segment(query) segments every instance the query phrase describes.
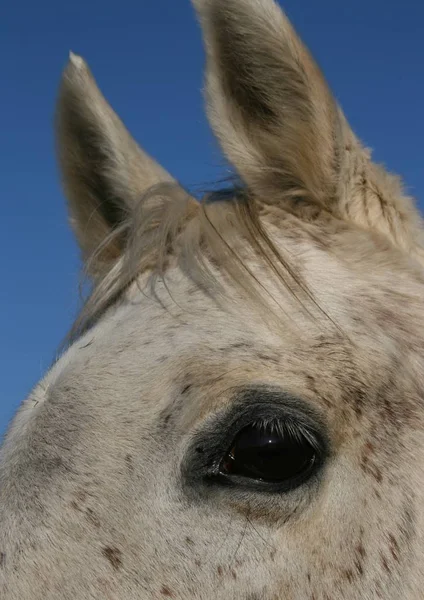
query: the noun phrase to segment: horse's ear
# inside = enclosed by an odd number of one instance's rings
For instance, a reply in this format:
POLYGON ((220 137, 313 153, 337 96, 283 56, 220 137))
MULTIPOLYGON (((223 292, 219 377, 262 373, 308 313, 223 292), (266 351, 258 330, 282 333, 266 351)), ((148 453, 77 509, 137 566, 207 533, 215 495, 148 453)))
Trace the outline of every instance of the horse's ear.
POLYGON ((103 96, 83 59, 71 53, 69 62, 63 74, 57 110, 57 138, 58 152, 65 192, 68 199, 71 222, 82 251, 83 259, 87 260, 105 239, 111 238, 111 242, 106 245, 98 259, 90 262, 91 272, 94 276, 122 253, 124 241, 121 237, 108 235, 130 217, 133 206, 148 188, 158 183, 174 181, 170 175, 141 150, 103 96))
POLYGON ((289 195, 303 196, 329 210, 341 218, 351 220, 363 227, 375 229, 389 237, 397 245, 413 254, 423 230, 418 213, 409 199, 405 197, 395 179, 371 163, 369 152, 365 151, 350 129, 319 68, 274 0, 192 0, 199 14, 204 36, 207 56, 206 93, 209 120, 228 158, 253 193, 269 202, 278 202, 289 195))
POLYGON ((338 133, 337 107, 318 68, 278 6, 271 0, 193 0, 203 29, 207 57, 206 94, 209 119, 227 157, 253 191, 262 192, 288 191, 287 187, 312 194, 322 201, 328 197, 334 180, 333 173, 338 133))

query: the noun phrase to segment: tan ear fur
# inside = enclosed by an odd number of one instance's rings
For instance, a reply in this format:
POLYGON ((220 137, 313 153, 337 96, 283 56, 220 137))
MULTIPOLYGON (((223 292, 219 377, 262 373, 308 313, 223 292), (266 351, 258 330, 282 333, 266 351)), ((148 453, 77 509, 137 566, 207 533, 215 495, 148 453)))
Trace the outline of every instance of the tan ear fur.
POLYGON ((419 214, 410 198, 404 195, 398 180, 371 162, 370 154, 359 142, 348 125, 319 68, 275 0, 192 0, 198 12, 203 32, 207 58, 206 81, 206 97, 209 120, 225 154, 255 197, 267 203, 279 203, 286 199, 300 196, 332 212, 335 216, 385 235, 393 244, 423 260, 423 226, 419 214))
MULTIPOLYGON (((131 216, 132 207, 150 187, 158 183, 175 181, 169 174, 139 147, 101 93, 86 63, 81 57, 72 54, 63 75, 57 109, 57 143, 64 188, 68 199, 71 222, 82 251, 83 259, 87 260, 110 233, 131 216)), ((120 255, 124 241, 117 235, 102 253, 102 262, 107 263, 120 255)))

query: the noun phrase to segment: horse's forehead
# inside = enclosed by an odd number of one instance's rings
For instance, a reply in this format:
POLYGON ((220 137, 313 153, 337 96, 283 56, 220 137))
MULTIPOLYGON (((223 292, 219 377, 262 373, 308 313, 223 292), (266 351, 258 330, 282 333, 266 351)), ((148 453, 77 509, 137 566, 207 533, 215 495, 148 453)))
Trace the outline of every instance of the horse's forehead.
POLYGON ((306 388, 311 388, 311 378, 318 377, 328 387, 321 392, 336 395, 334 389, 342 380, 355 396, 352 386, 348 386, 349 375, 358 382, 366 380, 374 369, 389 370, 397 356, 395 343, 410 340, 419 342, 420 329, 413 324, 422 316, 422 311, 409 323, 416 331, 406 331, 410 328, 401 311, 407 310, 398 300, 386 301, 387 289, 375 285, 370 289, 364 280, 348 270, 344 270, 324 253, 319 259, 321 268, 315 270, 312 262, 305 272, 308 281, 312 281, 314 289, 329 302, 330 309, 335 313, 346 339, 323 317, 327 329, 322 333, 319 326, 314 328, 294 302, 282 317, 283 327, 273 330, 261 317, 260 308, 250 310, 243 304, 223 306, 197 288, 193 282, 179 273, 171 274, 167 285, 158 283, 156 292, 160 299, 149 297, 135 284, 122 304, 104 317, 97 325, 74 344, 47 377, 47 385, 51 385, 69 373, 73 381, 98 383, 99 373, 106 380, 127 390, 133 381, 137 386, 142 381, 148 389, 150 380, 175 383, 175 379, 182 388, 197 381, 204 386, 219 378, 240 385, 263 381, 271 383, 280 381, 304 397, 306 388))
POLYGON ((249 305, 239 295, 237 305, 231 305, 234 298, 231 282, 225 282, 230 299, 221 303, 198 287, 192 280, 177 270, 168 274, 166 282, 158 282, 154 295, 149 297, 143 290, 144 279, 136 281, 119 307, 108 314, 89 332, 71 348, 69 356, 63 358, 65 364, 83 349, 87 355, 97 356, 101 349, 116 346, 123 351, 127 348, 139 349, 149 359, 155 360, 159 354, 162 360, 199 344, 208 350, 221 349, 226 345, 246 342, 245 349, 250 346, 252 351, 268 344, 276 346, 308 346, 322 336, 320 332, 333 330, 324 314, 328 315, 348 334, 365 336, 373 344, 370 326, 392 328, 391 337, 396 338, 396 332, 403 332, 405 340, 418 338, 421 330, 414 326, 424 315, 424 309, 417 300, 424 291, 423 277, 413 272, 406 272, 403 264, 397 264, 397 257, 385 256, 390 268, 382 263, 381 256, 374 257, 369 253, 368 268, 357 269, 348 244, 346 250, 346 262, 323 248, 318 249, 311 243, 303 244, 286 240, 286 245, 292 253, 302 257, 301 276, 322 309, 317 327, 305 317, 306 313, 300 303, 288 291, 284 298, 279 296, 281 289, 258 262, 247 265, 262 278, 260 282, 269 294, 267 298, 272 309, 273 299, 277 297, 283 328, 275 330, 262 318, 267 309, 266 303, 256 306, 249 305), (403 289, 392 284, 395 277, 403 289), (370 271, 373 275, 371 286, 368 275, 370 271))
MULTIPOLYGON (((97 365, 103 365, 106 378, 115 364, 123 370, 132 369, 148 371, 152 368, 173 372, 169 367, 170 361, 176 361, 181 365, 187 356, 187 370, 193 370, 197 359, 200 373, 216 361, 218 371, 233 357, 254 362, 256 367, 270 369, 269 349, 280 352, 280 359, 304 361, 311 374, 322 368, 323 340, 335 340, 334 322, 353 343, 349 352, 357 367, 368 370, 367 362, 386 361, 385 353, 397 351, 389 346, 397 341, 407 348, 424 343, 419 322, 424 317, 422 303, 418 299, 424 295, 423 277, 405 266, 405 260, 385 247, 381 249, 367 234, 355 231, 316 232, 316 237, 303 233, 299 226, 287 224, 282 235, 280 220, 274 222, 268 219, 266 224, 270 235, 290 258, 323 312, 315 312, 319 323, 308 318, 300 303, 286 289, 285 293, 259 259, 249 256, 246 267, 254 276, 249 284, 253 285, 256 277, 265 292, 265 304, 253 306, 242 295, 234 293, 235 287, 230 280, 220 281, 224 286, 225 300, 209 295, 178 267, 169 268, 165 281, 158 280, 153 294, 145 292, 149 289, 149 278, 142 275, 128 290, 118 307, 113 308, 88 332, 71 347, 48 376, 48 381, 55 381, 63 371, 90 373, 86 363, 87 359, 97 365), (274 328, 263 318, 268 310, 266 302, 275 310, 274 298, 278 300, 277 313, 280 326, 274 328), (326 319, 325 313, 334 321, 326 319)), ((332 353, 327 355, 324 367, 328 374, 339 361, 341 343, 339 338, 332 353)))

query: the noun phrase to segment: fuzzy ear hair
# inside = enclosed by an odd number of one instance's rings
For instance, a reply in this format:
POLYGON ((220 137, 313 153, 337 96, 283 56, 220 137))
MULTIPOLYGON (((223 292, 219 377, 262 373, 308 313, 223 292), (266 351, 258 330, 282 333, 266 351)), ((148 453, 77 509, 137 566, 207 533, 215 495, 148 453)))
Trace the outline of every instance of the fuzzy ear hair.
POLYGON ((336 216, 385 235, 398 247, 423 259, 423 227, 421 219, 411 200, 404 195, 397 179, 371 162, 369 153, 357 140, 332 94, 319 68, 275 0, 192 0, 200 18, 207 56, 206 81, 206 100, 209 120, 226 156, 255 196, 277 204, 284 197, 301 195, 330 211, 336 216))
POLYGON ((226 155, 244 180, 253 191, 274 193, 299 190, 307 193, 323 203, 333 191, 336 154, 339 132, 338 112, 336 104, 319 69, 277 4, 270 0, 193 0, 200 17, 207 52, 206 95, 209 119, 226 155))
MULTIPOLYGON (((86 63, 82 58, 71 53, 69 62, 63 74, 57 110, 57 138, 58 152, 64 187, 69 203, 70 218, 85 261, 88 259, 107 236, 130 216, 134 204, 146 190, 155 184, 174 181, 171 176, 139 147, 101 93, 86 63)), ((121 254, 123 241, 116 237, 102 254, 102 261, 106 263, 117 258, 121 254)), ((95 271, 100 265, 93 263, 92 267, 95 271)))

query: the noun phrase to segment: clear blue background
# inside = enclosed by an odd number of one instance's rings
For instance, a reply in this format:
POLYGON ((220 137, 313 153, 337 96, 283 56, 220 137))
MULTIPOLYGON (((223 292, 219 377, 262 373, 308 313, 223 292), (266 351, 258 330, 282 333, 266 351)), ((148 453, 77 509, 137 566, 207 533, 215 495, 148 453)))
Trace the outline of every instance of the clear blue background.
MULTIPOLYGON (((70 49, 86 57, 103 91, 141 144, 186 185, 207 184, 226 173, 204 117, 200 90, 203 59, 200 35, 189 0, 90 0, 56 1, 5 0, 0 9, 0 154, 1 192, 0 247, 2 281, 0 291, 0 434, 20 402, 49 365, 78 307, 78 252, 67 225, 65 207, 56 171, 52 127, 55 99, 60 75, 70 49)), ((417 0, 359 0, 342 3, 338 0, 286 0, 283 6, 323 68, 354 129, 365 142, 375 149, 375 157, 404 176, 411 192, 419 198, 423 196, 424 84, 424 3, 417 0)))

